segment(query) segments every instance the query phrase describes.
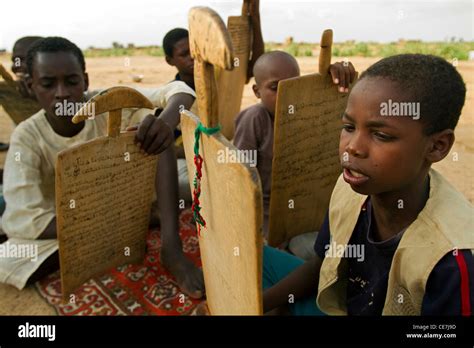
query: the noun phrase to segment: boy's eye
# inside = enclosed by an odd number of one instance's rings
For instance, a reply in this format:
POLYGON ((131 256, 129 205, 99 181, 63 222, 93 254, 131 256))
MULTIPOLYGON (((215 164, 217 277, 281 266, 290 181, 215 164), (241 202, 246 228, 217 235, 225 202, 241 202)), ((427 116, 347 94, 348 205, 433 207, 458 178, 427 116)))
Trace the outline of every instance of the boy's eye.
POLYGON ((354 131, 355 127, 351 124, 343 124, 342 129, 348 132, 350 132, 354 131))
POLYGON ((40 83, 41 87, 46 88, 51 88, 53 85, 54 84, 50 81, 45 81, 40 83))
POLYGON ((278 85, 276 84, 272 84, 270 87, 271 90, 276 91, 277 91, 278 85))
POLYGON ((375 137, 383 141, 390 141, 395 139, 395 137, 389 135, 381 132, 374 132, 375 137))
POLYGON ((67 83, 71 85, 77 85, 79 83, 79 79, 77 78, 71 78, 67 80, 67 83))

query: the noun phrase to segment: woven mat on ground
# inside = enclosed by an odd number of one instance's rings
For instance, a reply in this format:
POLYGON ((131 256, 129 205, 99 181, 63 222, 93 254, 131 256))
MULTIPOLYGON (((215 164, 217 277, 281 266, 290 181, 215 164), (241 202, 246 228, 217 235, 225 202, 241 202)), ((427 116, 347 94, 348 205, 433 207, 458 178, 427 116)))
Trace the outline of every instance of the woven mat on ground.
MULTIPOLYGON (((153 229, 148 232, 147 243, 147 252, 144 262, 138 265, 128 264, 114 269, 83 284, 75 293, 75 303, 61 304, 61 290, 59 272, 54 273, 35 284, 41 296, 54 307, 59 315, 190 315, 201 300, 195 300, 181 293, 173 276, 162 267, 159 261, 161 244, 159 229, 153 229)), ((180 236, 183 242, 183 248, 185 253, 197 266, 201 266, 197 234, 192 218, 192 213, 189 209, 183 211, 180 216, 180 236)))

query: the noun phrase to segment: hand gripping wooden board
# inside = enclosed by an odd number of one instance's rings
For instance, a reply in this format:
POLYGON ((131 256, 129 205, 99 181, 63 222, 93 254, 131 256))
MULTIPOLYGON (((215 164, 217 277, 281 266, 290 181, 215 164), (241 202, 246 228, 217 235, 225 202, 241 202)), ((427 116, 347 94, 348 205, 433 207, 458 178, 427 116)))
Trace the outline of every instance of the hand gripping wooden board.
POLYGON ((0 104, 13 121, 18 124, 38 112, 41 108, 37 102, 31 99, 23 97, 16 89, 16 83, 12 77, 0 62, 0 75, 4 81, 0 83, 0 104))
POLYGON ((273 246, 281 245, 296 235, 308 232, 319 231, 328 208, 331 193, 341 170, 338 151, 340 132, 340 119, 346 107, 348 94, 339 93, 328 72, 331 60, 332 30, 327 30, 322 34, 318 73, 280 81, 278 87, 275 120, 271 191, 269 221, 269 244, 273 246))
MULTIPOLYGON (((211 315, 261 315, 263 310, 262 295, 262 199, 261 188, 257 170, 244 163, 227 163, 221 160, 224 152, 238 150, 219 132, 210 136, 202 134, 200 142, 200 153, 204 160, 202 169, 201 190, 201 213, 207 224, 201 231, 199 239, 208 306, 211 315)), ((232 48, 230 38, 220 17, 210 8, 197 7, 192 9, 189 14, 190 45, 191 53, 195 60, 195 79, 200 118, 188 111, 184 111, 181 116, 181 124, 191 187, 192 187, 195 170, 193 159, 194 134, 200 120, 205 127, 214 127, 218 124, 216 83, 212 66, 228 69, 232 67, 232 48)))
POLYGON ((234 124, 235 118, 240 111, 244 87, 247 82, 247 74, 252 43, 252 30, 248 13, 250 0, 244 0, 242 10, 242 16, 232 16, 228 17, 227 29, 230 35, 234 54, 234 58, 232 62, 233 70, 218 69, 217 80, 218 92, 219 96, 218 101, 218 109, 219 121, 222 127, 221 132, 227 139, 231 140, 234 135, 234 124))
POLYGON ((121 115, 121 108, 153 108, 152 103, 136 90, 125 87, 115 87, 104 91, 90 99, 78 112, 71 121, 77 123, 93 116, 109 112, 107 135, 67 149, 58 154, 56 166, 56 201, 57 231, 59 244, 60 268, 63 299, 68 300, 76 288, 95 275, 122 264, 142 261, 145 254, 145 241, 148 225, 153 194, 157 161, 157 156, 145 156, 134 143, 135 132, 120 133, 121 115), (95 109, 95 115, 89 115, 92 104, 95 109))

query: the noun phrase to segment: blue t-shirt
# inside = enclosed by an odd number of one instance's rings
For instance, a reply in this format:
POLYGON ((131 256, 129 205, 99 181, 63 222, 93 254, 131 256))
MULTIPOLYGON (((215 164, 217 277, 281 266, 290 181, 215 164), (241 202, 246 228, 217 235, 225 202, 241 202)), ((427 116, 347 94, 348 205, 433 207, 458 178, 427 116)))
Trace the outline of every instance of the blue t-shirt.
MULTIPOLYGON (((389 273, 393 257, 404 231, 385 241, 375 242, 373 237, 374 233, 372 211, 369 197, 361 210, 356 226, 348 244, 344 257, 348 263, 347 306, 348 315, 382 315, 387 289, 389 273)), ((463 284, 463 294, 470 304, 471 312, 474 307, 474 259, 470 250, 459 250, 458 253, 464 257, 466 267, 460 267, 454 253, 448 253, 440 260, 431 273, 428 279, 422 305, 421 315, 461 315, 462 311, 461 290, 461 280, 463 284)), ((314 246, 315 252, 323 260, 330 244, 329 217, 327 214, 314 246)), ((337 252, 338 246, 333 247, 333 252, 337 252)), ((466 312, 466 300, 463 307, 466 312)))

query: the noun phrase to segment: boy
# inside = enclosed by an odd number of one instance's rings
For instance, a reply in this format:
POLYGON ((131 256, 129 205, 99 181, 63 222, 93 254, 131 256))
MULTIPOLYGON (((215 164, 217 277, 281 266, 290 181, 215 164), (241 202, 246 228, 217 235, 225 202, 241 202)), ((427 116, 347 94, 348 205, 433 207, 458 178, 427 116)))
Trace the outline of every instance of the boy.
MULTIPOLYGON (((12 59, 12 71, 18 79, 16 88, 21 97, 14 93, 13 94, 19 102, 21 102, 26 110, 22 110, 25 115, 28 111, 28 116, 39 110, 39 105, 33 100, 34 98, 29 91, 26 85, 26 78, 27 74, 25 61, 28 48, 35 42, 42 38, 38 36, 29 36, 18 39, 15 43, 13 47, 11 61, 12 59)), ((1 217, 5 209, 5 203, 3 195, 3 182, 0 178, 0 243, 4 242, 7 238, 1 228, 1 217)), ((7 93, 0 99, 0 103, 7 112, 11 112, 10 107, 17 103, 13 100, 10 99, 11 94, 7 93)), ((9 147, 8 143, 0 142, 0 151, 7 151, 9 147)), ((0 176, 3 177, 3 170, 0 171, 0 176)))
MULTIPOLYGON (((175 28, 168 32, 163 39, 163 49, 165 53, 166 62, 170 65, 176 67, 178 71, 174 81, 182 81, 195 91, 194 78, 194 61, 190 53, 188 30, 181 28, 175 28)), ((252 43, 253 41, 251 56, 249 61, 247 74, 249 80, 253 75, 253 66, 258 58, 264 53, 264 44, 261 29, 259 7, 259 0, 254 0, 249 5, 249 15, 251 23, 253 36, 252 43)), ((179 187, 180 197, 186 201, 191 201, 191 193, 188 176, 186 162, 184 158, 184 149, 181 145, 182 141, 181 131, 179 125, 180 120, 178 119, 169 120, 168 124, 174 126, 174 133, 177 147, 176 147, 179 182, 179 187)), ((154 115, 159 115, 162 110, 158 110, 154 115)))
MULTIPOLYGON (((22 120, 25 116, 29 116, 39 110, 39 105, 33 100, 34 98, 30 93, 26 85, 26 77, 27 75, 25 61, 27 51, 32 44, 42 38, 35 36, 29 36, 18 39, 15 43, 13 47, 11 61, 12 59, 12 72, 17 76, 16 85, 16 91, 11 90, 5 85, 1 85, 2 92, 0 92, 0 103, 15 121, 18 122, 17 117, 12 116, 13 108, 17 110, 17 103, 22 103, 21 111, 17 111, 15 112, 20 114, 22 120), (4 88, 8 88, 5 91, 4 88)), ((0 151, 4 151, 8 150, 9 145, 5 143, 0 142, 0 151)))
POLYGON ((12 64, 11 70, 18 78, 18 89, 21 95, 26 98, 35 98, 31 94, 27 87, 26 82, 27 75, 26 58, 28 50, 33 44, 43 38, 39 36, 27 36, 19 39, 15 42, 12 52, 12 58, 11 56, 12 64))
POLYGON ((267 311, 285 305, 290 293, 299 301, 291 308, 295 314, 317 314, 318 310, 313 294, 317 293, 317 304, 325 313, 335 315, 471 315, 474 302, 474 241, 473 206, 438 173, 430 167, 447 156, 454 142, 454 131, 464 103, 466 90, 462 78, 453 66, 439 57, 417 54, 405 54, 382 59, 364 72, 350 94, 346 110, 343 116, 339 150, 343 172, 334 189, 328 213, 315 245, 317 256, 305 263, 275 249, 266 248, 264 252, 264 276, 271 287, 264 292, 264 309, 267 311), (284 271, 276 263, 293 264, 284 271), (275 269, 281 272, 271 279, 270 274, 275 269))
MULTIPOLYGON (((28 84, 43 109, 17 127, 11 136, 11 147, 7 155, 4 177, 4 188, 6 208, 3 218, 3 228, 9 238, 10 244, 25 244, 36 245, 39 251, 36 261, 25 259, 0 259, 0 281, 14 285, 20 289, 58 267, 58 259, 56 234, 54 185, 56 156, 59 151, 106 134, 106 117, 101 115, 83 123, 73 124, 70 117, 57 114, 56 104, 66 102, 86 102, 84 93, 88 87, 88 76, 86 72, 84 56, 77 46, 64 38, 50 37, 35 43, 27 54, 28 84)), ((176 277, 181 288, 191 296, 202 297, 202 273, 184 256, 178 234, 177 202, 175 157, 172 142, 172 128, 161 119, 148 114, 137 129, 136 144, 149 154, 160 154, 160 164, 157 171, 157 188, 158 206, 162 215, 162 262, 176 277)), ((180 104, 189 109, 194 101, 194 92, 180 81, 155 90, 140 90, 158 107, 164 108, 163 116, 179 112, 180 104)), ((132 116, 132 110, 123 112, 125 121, 132 116)))
POLYGON ((185 82, 189 87, 195 90, 194 79, 194 61, 190 54, 189 41, 189 35, 188 30, 181 28, 176 28, 169 31, 165 36, 163 40, 163 48, 165 55, 166 62, 170 65, 175 67, 178 71, 174 80, 185 82))
MULTIPOLYGON (((167 33, 163 40, 163 49, 165 53, 166 62, 170 65, 176 67, 178 71, 173 81, 182 81, 194 91, 195 90, 194 81, 194 61, 190 54, 189 43, 189 34, 186 29, 176 28, 167 33)), ((187 202, 191 202, 191 192, 183 146, 182 145, 182 137, 179 125, 180 120, 179 115, 176 118, 168 120, 174 131, 176 149, 178 173, 179 197, 187 202)), ((159 116, 163 110, 157 109, 154 115, 159 116)))
MULTIPOLYGON (((194 61, 190 54, 189 41, 189 35, 188 30, 181 28, 175 28, 168 32, 163 39, 163 49, 165 53, 165 59, 168 64, 177 68, 178 72, 175 77, 175 80, 183 81, 191 88, 195 91, 194 80, 194 61)), ((264 53, 264 44, 261 29, 259 6, 259 0, 250 1, 248 14, 251 22, 252 31, 253 35, 252 40, 252 50, 247 73, 249 80, 253 75, 253 67, 258 58, 264 53)))
MULTIPOLYGON (((273 152, 274 118, 278 84, 282 80, 300 76, 299 66, 295 58, 283 51, 273 51, 266 53, 259 58, 254 66, 255 83, 253 89, 255 95, 262 102, 242 110, 236 118, 234 144, 239 150, 253 150, 257 152, 257 168, 261 179, 264 207, 264 236, 268 237, 268 226, 273 152)), ((347 92, 349 84, 355 77, 355 70, 350 62, 346 67, 341 63, 337 63, 330 66, 330 70, 334 83, 339 85, 339 92, 347 92)))

